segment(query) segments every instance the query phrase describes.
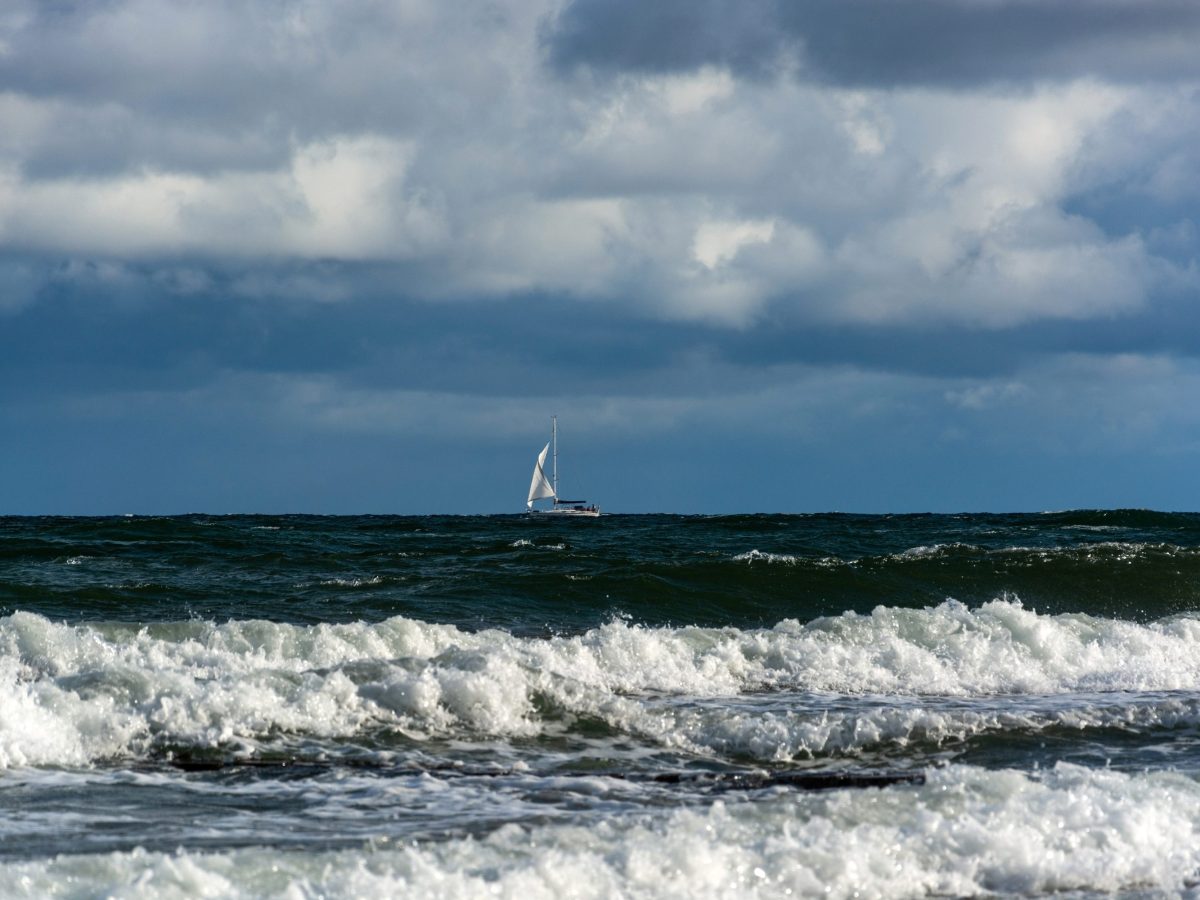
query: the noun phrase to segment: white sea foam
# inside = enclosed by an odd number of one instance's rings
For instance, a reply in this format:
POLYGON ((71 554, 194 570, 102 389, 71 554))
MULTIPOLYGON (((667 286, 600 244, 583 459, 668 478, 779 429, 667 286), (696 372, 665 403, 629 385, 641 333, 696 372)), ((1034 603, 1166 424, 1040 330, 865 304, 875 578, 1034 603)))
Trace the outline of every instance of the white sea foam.
POLYGON ((752 703, 725 706, 647 704, 612 712, 613 724, 654 743, 702 755, 773 762, 855 755, 871 749, 906 747, 918 743, 940 746, 988 733, 1037 733, 1052 728, 1085 731, 1095 729, 1200 728, 1200 697, 1181 698, 1162 694, 1113 702, 1093 694, 1057 708, 1033 709, 1014 703, 968 707, 951 704, 889 702, 873 706, 821 709, 797 699, 792 710, 777 702, 765 710, 752 703))
POLYGON ((732 698, 751 691, 962 697, 1086 692, 1200 690, 1200 620, 1187 616, 1146 624, 1076 615, 1042 616, 1013 601, 996 600, 974 610, 952 601, 930 609, 877 608, 871 615, 845 614, 804 624, 789 619, 770 629, 645 628, 616 620, 577 637, 524 638, 493 630, 475 633, 399 617, 382 622, 301 626, 259 621, 235 621, 217 625, 196 621, 146 626, 66 625, 23 611, 0 620, 0 765, 77 764, 97 759, 143 754, 162 741, 234 748, 278 732, 337 738, 383 724, 421 734, 458 733, 531 736, 544 730, 548 717, 591 715, 624 730, 678 745, 771 758, 852 750, 876 742, 968 734, 1006 725, 1000 714, 898 709, 821 719, 805 712, 739 713, 735 702, 718 715, 686 706, 691 699, 732 698))
POLYGON ((350 578, 336 577, 320 581, 319 584, 323 586, 358 587, 379 585, 384 583, 384 577, 377 575, 369 577, 354 577, 350 578))
POLYGON ((1124 562, 1153 555, 1162 555, 1175 558, 1200 555, 1200 550, 1194 547, 1185 547, 1171 543, 1159 542, 1104 541, 1082 546, 1079 549, 1088 560, 1095 562, 1115 558, 1124 562))
POLYGON ((755 549, 734 555, 732 559, 737 562, 775 564, 793 566, 802 564, 827 567, 854 566, 884 562, 905 564, 921 561, 942 559, 959 555, 1027 558, 1043 562, 1065 559, 1094 563, 1106 563, 1115 560, 1130 561, 1159 556, 1178 558, 1200 555, 1200 549, 1161 542, 1098 541, 1090 544, 1046 547, 1015 545, 993 548, 962 542, 917 545, 895 553, 846 559, 834 557, 809 557, 763 551, 755 549))
POLYGON ((752 563, 758 562, 788 565, 795 565, 802 561, 801 558, 792 555, 771 553, 754 549, 734 556, 733 561, 752 563))
POLYGON ((976 545, 960 542, 945 544, 920 545, 909 548, 899 553, 890 555, 884 558, 891 560, 904 561, 927 559, 934 559, 964 553, 978 553, 983 552, 982 548, 976 545))
POLYGON ((1172 558, 1188 558, 1200 555, 1200 549, 1162 542, 1097 541, 1093 543, 1064 546, 1044 546, 1014 545, 992 548, 964 542, 940 543, 913 546, 896 553, 847 559, 804 557, 764 552, 756 549, 733 556, 734 561, 776 563, 790 565, 800 564, 855 567, 883 562, 904 564, 922 561, 943 559, 960 555, 1009 559, 1015 562, 1073 560, 1096 564, 1118 561, 1126 562, 1164 556, 1172 558))
POLYGON ((1095 564, 1116 561, 1128 562, 1162 556, 1173 558, 1194 557, 1200 553, 1197 548, 1161 542, 1099 541, 1094 543, 1065 546, 1040 547, 1021 545, 1006 546, 989 552, 1005 557, 1029 557, 1044 563, 1061 559, 1076 560, 1095 564))
POLYGON ((621 816, 599 824, 505 825, 487 836, 398 846, 380 840, 364 851, 290 852, 252 848, 209 854, 192 852, 85 854, 0 864, 0 879, 13 897, 251 897, 264 896, 389 897, 406 895, 439 898, 493 896, 531 900, 562 897, 903 897, 1120 891, 1183 892, 1194 886, 1200 867, 1200 784, 1172 773, 1130 775, 1061 765, 1037 776, 956 766, 930 772, 927 785, 806 794, 783 792, 750 802, 720 801, 704 807, 621 816))

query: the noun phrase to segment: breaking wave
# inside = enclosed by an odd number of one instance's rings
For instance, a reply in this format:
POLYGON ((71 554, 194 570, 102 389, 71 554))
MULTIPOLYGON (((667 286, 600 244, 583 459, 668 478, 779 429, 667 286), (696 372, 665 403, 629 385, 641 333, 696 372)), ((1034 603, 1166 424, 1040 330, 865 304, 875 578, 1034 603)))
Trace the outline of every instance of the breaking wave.
POLYGON ((1179 892, 1195 884, 1200 865, 1200 785, 1182 775, 1163 773, 1133 775, 1061 765, 1037 775, 956 765, 930 772, 925 785, 814 794, 780 794, 752 803, 720 800, 700 808, 642 812, 587 827, 575 824, 505 825, 485 836, 408 845, 378 838, 364 851, 282 852, 273 848, 248 848, 217 853, 144 851, 75 855, 0 865, 0 880, 33 896, 58 895, 63 885, 86 885, 89 897, 122 890, 122 895, 172 898, 197 896, 460 897, 717 897, 750 896, 905 897, 1122 891, 1179 892))
POLYGON ((1156 722, 1195 722, 1200 716, 1188 697, 1166 695, 1139 703, 1105 701, 1105 693, 1200 691, 1200 620, 1186 615, 1146 624, 1081 615, 1041 615, 1016 601, 996 600, 974 610, 952 601, 925 610, 879 607, 870 614, 781 622, 771 629, 651 628, 616 620, 580 635, 530 639, 498 630, 472 631, 399 617, 376 623, 294 625, 254 620, 217 624, 195 621, 139 626, 58 623, 25 611, 0 619, 0 766, 67 764, 158 753, 175 745, 245 749, 279 734, 348 737, 382 727, 400 729, 416 740, 440 734, 534 736, 583 718, 695 752, 744 754, 762 760, 847 752, 886 741, 939 740, 1006 728, 1105 727, 1148 717, 1156 722), (1059 695, 1074 693, 1100 694, 1082 710, 1065 706, 1044 714, 901 702, 848 712, 812 698, 888 694, 898 698, 972 698, 1000 695, 1059 695), (706 707, 705 698, 736 699, 706 707))

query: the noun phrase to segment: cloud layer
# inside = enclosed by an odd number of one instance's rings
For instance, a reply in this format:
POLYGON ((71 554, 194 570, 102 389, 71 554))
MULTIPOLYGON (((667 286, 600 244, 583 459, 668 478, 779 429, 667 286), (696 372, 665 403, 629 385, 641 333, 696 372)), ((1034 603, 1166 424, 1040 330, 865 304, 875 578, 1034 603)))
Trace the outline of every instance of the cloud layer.
MULTIPOLYGON (((815 2, 467 2, 106 0, 88 3, 13 0, 0 18, 0 359, 14 428, 35 408, 60 410, 61 421, 122 421, 123 398, 152 419, 166 414, 145 398, 171 396, 200 420, 234 401, 258 408, 244 427, 298 434, 302 421, 361 434, 425 434, 420 422, 495 436, 558 399, 612 430, 649 419, 714 435, 786 421, 812 424, 797 397, 837 396, 819 415, 856 423, 832 443, 919 421, 926 438, 997 448, 1015 427, 1053 436, 1065 410, 1101 409, 1100 397, 1153 396, 1133 434, 1148 445, 1190 447, 1196 423, 1173 413, 1164 384, 1188 381, 1195 357, 1200 137, 1200 12, 1189 2, 970 0, 815 2)), ((1114 413, 1073 420, 1095 444, 1114 413)))
POLYGON ((769 77, 784 69, 801 78, 846 86, 891 88, 896 86, 973 87, 995 82, 1022 84, 1038 79, 1175 80, 1200 74, 1200 64, 1192 50, 1200 33, 1200 10, 1186 0, 918 0, 901 4, 882 0, 815 0, 796 4, 777 0, 668 0, 650 7, 627 0, 573 0, 544 32, 554 66, 566 70, 583 66, 605 71, 683 72, 707 65, 722 66, 749 77, 769 77))

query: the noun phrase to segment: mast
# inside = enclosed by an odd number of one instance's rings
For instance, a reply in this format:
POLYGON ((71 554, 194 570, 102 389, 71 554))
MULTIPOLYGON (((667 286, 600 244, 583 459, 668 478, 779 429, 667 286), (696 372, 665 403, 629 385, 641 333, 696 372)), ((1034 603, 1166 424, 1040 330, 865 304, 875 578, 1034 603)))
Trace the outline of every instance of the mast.
POLYGON ((552 435, 553 457, 553 468, 552 485, 554 493, 554 501, 556 504, 558 499, 557 480, 557 416, 552 414, 552 435))

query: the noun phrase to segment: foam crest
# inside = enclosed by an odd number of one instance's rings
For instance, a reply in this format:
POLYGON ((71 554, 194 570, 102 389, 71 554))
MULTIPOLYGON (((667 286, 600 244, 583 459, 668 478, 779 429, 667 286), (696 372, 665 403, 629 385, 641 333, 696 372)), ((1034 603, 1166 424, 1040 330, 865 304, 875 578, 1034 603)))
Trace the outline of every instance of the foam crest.
POLYGON ((1128 775, 1062 765, 1039 776, 958 766, 931 772, 925 786, 799 794, 783 792, 752 802, 717 802, 708 807, 616 817, 598 825, 503 826, 487 836, 399 846, 378 840, 370 851, 288 852, 255 847, 214 854, 132 852, 75 856, 0 865, 0 878, 17 896, 230 897, 265 896, 387 897, 408 895, 439 898, 493 896, 534 900, 570 895, 580 897, 900 897, 1131 891, 1178 892, 1192 884, 1200 864, 1200 785, 1175 774, 1128 775))
POLYGON ((16 766, 47 764, 82 764, 88 761, 78 730, 73 724, 77 711, 69 708, 70 703, 49 695, 42 685, 21 681, 15 661, 10 658, 0 659, 0 769, 16 766))
POLYGON ((375 586, 380 585, 385 583, 385 579, 381 576, 376 575, 369 577, 336 577, 323 580, 318 583, 322 586, 337 587, 354 587, 375 586))
MULTIPOLYGON (((400 617, 377 623, 301 626, 250 620, 215 624, 193 621, 149 626, 67 625, 22 612, 0 620, 0 724, 0 765, 65 764, 147 753, 175 744, 237 748, 276 733, 345 738, 376 727, 400 728, 414 735, 457 733, 531 735, 578 716, 598 717, 616 728, 682 746, 770 759, 848 751, 880 742, 960 736, 1007 727, 1041 727, 1044 720, 1012 719, 1005 714, 911 709, 857 711, 853 718, 784 711, 767 715, 729 702, 712 711, 673 701, 783 692, 952 697, 1200 689, 1200 621, 1189 617, 1142 624, 1077 615, 1043 616, 1010 601, 993 601, 974 611, 954 602, 923 610, 885 608, 802 623, 788 620, 769 630, 644 628, 616 620, 576 637, 524 638, 493 630, 474 633, 400 617)), ((1111 712, 1082 717, 1083 727, 1116 720, 1111 712)))
POLYGON ((982 548, 975 545, 959 542, 946 544, 919 545, 907 549, 899 553, 886 556, 885 560, 904 561, 943 558, 958 554, 982 553, 982 548))
POLYGON ((795 566, 801 562, 801 558, 786 554, 779 554, 754 549, 735 555, 732 559, 737 562, 778 564, 795 566))
POLYGON ((566 544, 561 542, 550 544, 536 544, 531 540, 522 538, 509 543, 508 547, 515 548, 532 548, 542 550, 550 550, 561 551, 566 549, 566 544))
POLYGON ((1106 729, 1200 728, 1200 700, 1163 697, 1140 702, 1106 703, 1087 702, 1068 708, 1041 711, 1027 708, 969 708, 918 703, 889 703, 871 707, 819 709, 797 697, 791 710, 778 703, 764 710, 758 704, 745 702, 729 706, 682 705, 677 707, 639 704, 608 710, 612 725, 662 746, 677 748, 696 755, 761 762, 789 762, 794 760, 857 756, 865 752, 926 745, 931 748, 965 741, 981 734, 1034 734, 1051 729, 1067 729, 1081 732, 1106 729))

